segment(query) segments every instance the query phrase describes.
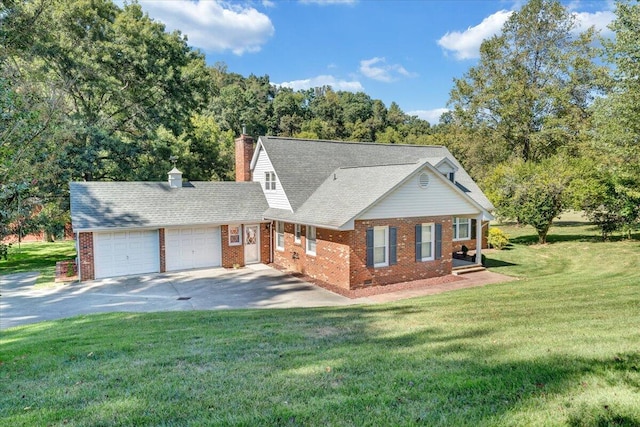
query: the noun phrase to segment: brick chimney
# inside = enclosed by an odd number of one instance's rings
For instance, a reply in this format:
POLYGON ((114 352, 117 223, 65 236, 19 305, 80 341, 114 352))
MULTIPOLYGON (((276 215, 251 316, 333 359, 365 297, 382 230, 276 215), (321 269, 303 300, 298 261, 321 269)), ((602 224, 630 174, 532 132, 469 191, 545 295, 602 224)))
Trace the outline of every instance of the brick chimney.
POLYGON ((250 165, 252 157, 253 156, 255 147, 254 140, 251 136, 247 135, 243 132, 235 141, 235 164, 236 182, 244 182, 251 181, 251 176, 250 165))

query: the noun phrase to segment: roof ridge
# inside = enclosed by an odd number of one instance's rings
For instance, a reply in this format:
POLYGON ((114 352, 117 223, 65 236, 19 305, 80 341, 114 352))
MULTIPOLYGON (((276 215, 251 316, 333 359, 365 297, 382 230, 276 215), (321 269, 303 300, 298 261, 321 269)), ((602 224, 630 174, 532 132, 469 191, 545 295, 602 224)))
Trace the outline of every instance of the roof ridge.
POLYGON ((420 147, 431 148, 448 148, 443 145, 430 145, 408 144, 387 143, 370 141, 365 142, 361 141, 330 140, 322 139, 307 139, 301 138, 285 137, 273 136, 265 135, 264 138, 271 139, 277 139, 290 141, 294 141, 317 142, 338 144, 361 145, 386 146, 411 147, 415 147, 420 148, 420 147))
POLYGON ((367 168, 376 167, 391 166, 412 165, 420 164, 425 163, 421 161, 418 161, 414 162, 405 162, 399 163, 377 164, 372 165, 350 166, 339 167, 338 170, 351 169, 367 168))

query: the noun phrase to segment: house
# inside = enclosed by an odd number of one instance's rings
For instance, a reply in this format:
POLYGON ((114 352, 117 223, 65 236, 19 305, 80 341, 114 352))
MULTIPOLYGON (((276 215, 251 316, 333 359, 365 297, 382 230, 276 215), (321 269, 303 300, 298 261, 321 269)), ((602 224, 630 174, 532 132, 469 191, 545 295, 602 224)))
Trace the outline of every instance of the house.
POLYGON ((299 272, 329 284, 347 289, 401 282, 446 275, 452 272, 452 254, 464 245, 475 251, 479 264, 493 205, 445 147, 309 140, 263 136, 256 141, 243 134, 236 141, 236 182, 182 182, 181 172, 174 168, 169 174, 168 182, 74 182, 70 184, 72 222, 77 238, 80 280, 114 276, 218 266, 233 267, 257 262, 272 263, 287 270, 299 272))

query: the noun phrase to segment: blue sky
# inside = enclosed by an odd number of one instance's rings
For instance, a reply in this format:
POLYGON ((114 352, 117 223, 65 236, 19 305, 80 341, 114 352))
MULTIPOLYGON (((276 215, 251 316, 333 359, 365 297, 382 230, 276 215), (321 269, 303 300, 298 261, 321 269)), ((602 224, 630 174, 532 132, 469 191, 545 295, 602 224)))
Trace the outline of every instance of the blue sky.
MULTIPOLYGON (((381 99, 388 106, 395 100, 404 111, 435 123, 445 108, 454 79, 460 77, 477 62, 479 46, 482 40, 498 33, 511 12, 519 9, 523 1, 444 0, 400 1, 382 0, 316 0, 282 1, 274 0, 225 2, 212 0, 138 0, 143 9, 153 18, 164 23, 168 30, 178 29, 189 38, 189 44, 205 53, 208 65, 220 61, 226 63, 229 71, 245 75, 268 75, 272 83, 299 89, 330 84, 336 90, 364 91, 374 99, 381 99)), ((583 27, 594 25, 605 36, 612 36, 606 27, 613 18, 614 5, 611 1, 575 0, 562 2, 576 17, 578 23, 583 27)))

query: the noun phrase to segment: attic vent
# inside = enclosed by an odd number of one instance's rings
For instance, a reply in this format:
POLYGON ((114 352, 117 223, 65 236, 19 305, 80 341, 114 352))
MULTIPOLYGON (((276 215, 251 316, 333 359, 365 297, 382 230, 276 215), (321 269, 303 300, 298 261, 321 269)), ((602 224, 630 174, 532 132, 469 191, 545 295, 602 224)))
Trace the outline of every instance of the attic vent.
POLYGON ((429 176, 428 174, 424 172, 419 175, 418 182, 420 188, 427 188, 429 184, 429 176))

